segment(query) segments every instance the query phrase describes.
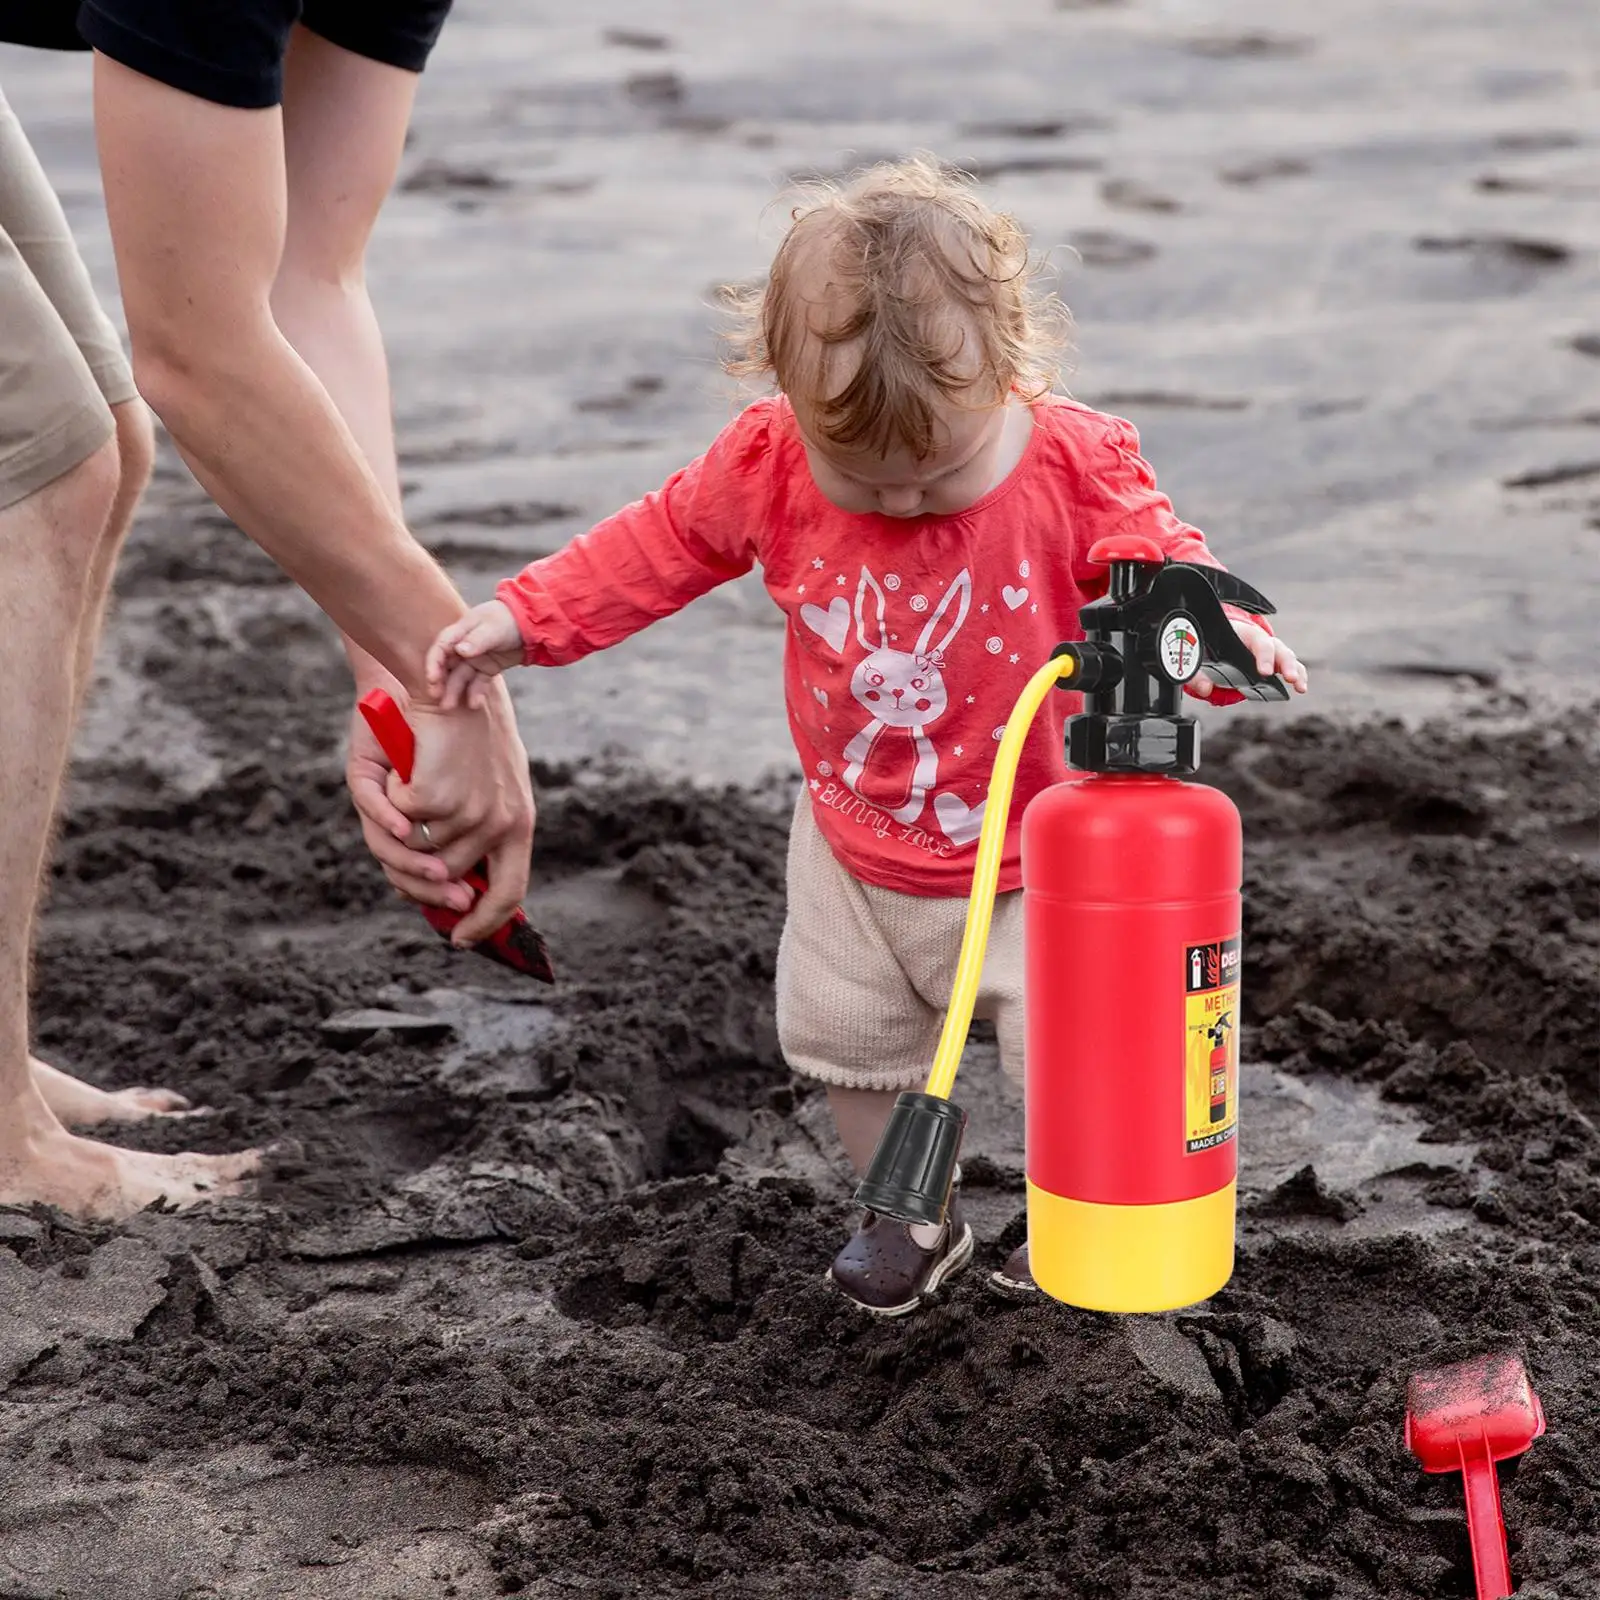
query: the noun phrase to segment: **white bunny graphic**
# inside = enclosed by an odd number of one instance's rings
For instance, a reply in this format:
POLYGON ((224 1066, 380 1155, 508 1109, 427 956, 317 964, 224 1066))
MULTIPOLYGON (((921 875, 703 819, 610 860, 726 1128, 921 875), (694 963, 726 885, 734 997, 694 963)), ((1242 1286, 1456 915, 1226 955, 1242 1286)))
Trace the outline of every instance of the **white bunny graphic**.
POLYGON ((944 653, 963 624, 970 607, 972 584, 967 568, 957 575, 927 620, 912 651, 892 648, 885 629, 885 592, 867 568, 863 567, 854 606, 857 637, 868 654, 853 672, 850 691, 872 719, 846 745, 843 784, 902 824, 911 824, 922 814, 928 792, 937 778, 938 754, 924 730, 947 710, 948 698, 942 671, 944 653), (876 640, 869 636, 864 607, 869 589, 876 600, 876 640), (935 643, 935 635, 954 604, 955 619, 935 643), (909 778, 896 754, 913 756, 909 778), (901 735, 909 737, 909 751, 901 735))

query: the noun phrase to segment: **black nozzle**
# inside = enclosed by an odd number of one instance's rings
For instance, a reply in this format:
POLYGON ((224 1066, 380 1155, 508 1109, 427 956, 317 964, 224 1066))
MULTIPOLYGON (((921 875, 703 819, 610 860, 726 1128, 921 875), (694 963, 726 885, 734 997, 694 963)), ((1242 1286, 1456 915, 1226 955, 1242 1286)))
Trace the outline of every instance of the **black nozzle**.
POLYGON ((855 1200, 865 1209, 908 1223, 936 1225, 943 1224, 959 1156, 967 1115, 951 1101, 924 1093, 907 1091, 899 1095, 867 1171, 856 1190, 855 1200))

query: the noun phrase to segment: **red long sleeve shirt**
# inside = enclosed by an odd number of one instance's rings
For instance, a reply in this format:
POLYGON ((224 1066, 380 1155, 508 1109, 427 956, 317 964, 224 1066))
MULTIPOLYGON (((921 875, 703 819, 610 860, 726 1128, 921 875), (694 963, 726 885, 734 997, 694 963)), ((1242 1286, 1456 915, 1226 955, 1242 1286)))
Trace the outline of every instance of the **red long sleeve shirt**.
MULTIPOLYGON (((966 896, 997 742, 1020 690, 1059 642, 1083 637, 1078 609, 1105 591, 1105 573, 1086 559, 1093 543, 1117 531, 1146 533, 1174 558, 1218 566, 1199 531, 1179 520, 1142 457, 1133 425, 1058 397, 1038 401, 1026 453, 1006 478, 962 513, 909 520, 839 511, 814 486, 788 401, 779 396, 754 402, 726 427, 705 454, 647 495, 497 588, 519 623, 527 664, 558 666, 617 643, 760 563, 767 590, 788 618, 784 672, 788 718, 819 828, 842 865, 862 881, 921 896, 966 896)), ((1019 767, 999 885, 1001 892, 1020 887, 1020 818, 1032 796, 1066 776, 1062 728, 1080 697, 1049 695, 1027 740, 1019 767)))

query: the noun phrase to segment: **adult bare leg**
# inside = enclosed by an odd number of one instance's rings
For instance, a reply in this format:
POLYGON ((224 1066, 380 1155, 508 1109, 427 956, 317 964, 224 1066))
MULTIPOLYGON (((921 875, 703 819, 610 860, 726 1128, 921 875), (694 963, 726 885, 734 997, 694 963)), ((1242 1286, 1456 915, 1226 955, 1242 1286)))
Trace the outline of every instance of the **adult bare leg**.
POLYGON ((160 1198, 181 1205, 236 1190, 258 1159, 252 1151, 233 1156, 159 1155, 121 1150, 70 1133, 50 1109, 38 1087, 29 1061, 27 1000, 30 950, 38 884, 69 747, 78 640, 86 609, 86 578, 118 492, 119 469, 115 444, 110 444, 27 499, 0 512, 0 636, 7 659, 8 693, 0 698, 0 772, 5 775, 6 804, 0 808, 0 859, 6 881, 0 885, 0 1203, 48 1203, 82 1216, 125 1216, 160 1198))
MULTIPOLYGON (((74 669, 71 723, 76 726, 92 681, 94 658, 107 610, 114 568, 153 465, 154 439, 148 412, 142 401, 135 400, 112 407, 116 424, 117 486, 108 518, 87 566, 83 611, 73 656, 74 669)), ((68 1126, 84 1127, 115 1123, 133 1123, 157 1116, 184 1115, 191 1109, 189 1100, 172 1090, 138 1086, 110 1092, 70 1075, 34 1056, 30 1060, 36 1086, 53 1113, 68 1126)), ((47 847, 44 864, 47 868, 50 851, 47 847)))
POLYGON ((74 663, 73 722, 82 712, 93 678, 93 664, 109 605, 114 571, 142 495, 149 482, 154 460, 154 432, 148 409, 142 400, 135 399, 112 407, 118 462, 118 485, 104 532, 97 544, 89 565, 83 618, 78 632, 74 663))
MULTIPOLYGON (((365 254, 373 226, 396 175, 417 85, 416 75, 363 58, 297 25, 286 56, 282 112, 287 203, 283 250, 269 301, 277 328, 319 380, 343 419, 386 499, 398 514, 401 503, 387 360, 380 329, 365 283, 365 254)), ((352 716, 347 779, 370 851, 403 874, 430 865, 397 838, 409 831, 406 818, 390 803, 385 786, 388 767, 362 718, 352 716)), ((344 641, 359 695, 381 686, 405 704, 404 690, 377 660, 346 635, 344 641)), ((459 910, 472 903, 464 886, 455 899, 459 910)))
POLYGON ((387 363, 381 332, 365 283, 365 255, 371 232, 398 169, 417 84, 416 75, 363 58, 297 26, 293 31, 285 62, 282 114, 287 202, 283 249, 269 302, 279 329, 323 385, 355 439, 390 505, 398 511, 400 496, 387 363))

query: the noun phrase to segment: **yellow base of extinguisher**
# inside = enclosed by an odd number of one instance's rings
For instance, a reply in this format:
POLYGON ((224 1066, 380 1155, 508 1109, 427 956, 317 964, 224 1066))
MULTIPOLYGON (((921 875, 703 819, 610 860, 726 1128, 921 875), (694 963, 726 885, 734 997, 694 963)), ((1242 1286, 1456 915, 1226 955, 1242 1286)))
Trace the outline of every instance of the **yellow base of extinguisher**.
POLYGON ((1064 1198, 1039 1187, 1030 1180, 1027 1185, 1030 1270, 1041 1290, 1060 1301, 1084 1309, 1123 1313, 1151 1313, 1178 1309, 1205 1300, 1225 1286, 1233 1271, 1236 1207, 1236 1183, 1195 1199, 1150 1205, 1103 1204, 1064 1198))

